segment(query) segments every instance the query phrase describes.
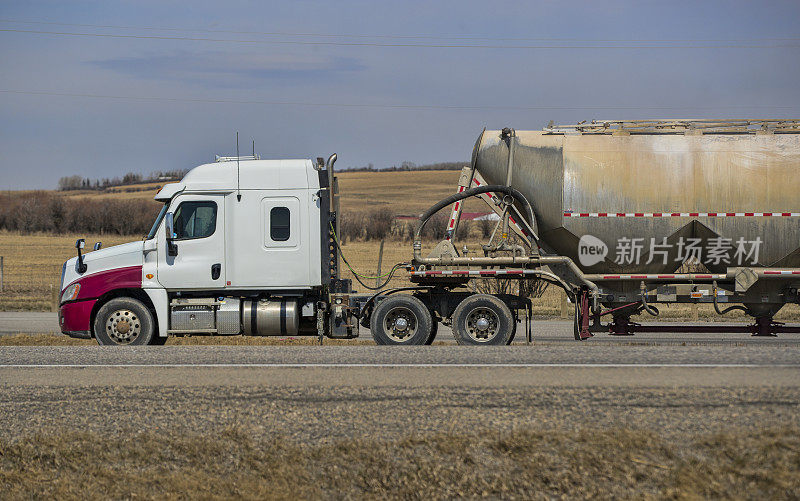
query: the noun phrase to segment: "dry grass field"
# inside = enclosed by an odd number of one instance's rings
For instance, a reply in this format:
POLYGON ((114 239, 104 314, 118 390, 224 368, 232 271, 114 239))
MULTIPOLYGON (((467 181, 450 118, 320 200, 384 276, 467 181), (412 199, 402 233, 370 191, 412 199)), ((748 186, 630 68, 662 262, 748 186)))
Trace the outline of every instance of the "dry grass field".
POLYGON ((668 440, 657 432, 619 428, 601 429, 497 432, 493 429, 463 433, 454 432, 389 440, 377 438, 350 439, 328 444, 299 444, 281 437, 254 439, 245 429, 229 428, 214 434, 172 434, 155 431, 120 433, 111 437, 69 429, 47 434, 29 434, 11 442, 0 439, 0 484, 9 498, 29 499, 36 498, 79 499, 93 498, 232 499, 443 499, 466 498, 519 499, 591 498, 620 499, 796 499, 800 494, 800 436, 796 427, 786 426, 760 429, 732 429, 723 433, 699 434, 680 441, 668 440))
MULTIPOLYGON (((456 192, 454 191, 461 171, 406 171, 384 172, 349 172, 345 171, 337 174, 339 181, 339 192, 342 212, 366 212, 376 209, 387 208, 398 215, 417 215, 442 198, 456 192)), ((162 185, 158 183, 148 183, 110 188, 103 191, 78 191, 54 192, 69 198, 82 198, 97 199, 114 198, 152 200, 162 185)), ((475 203, 476 210, 482 210, 480 201, 475 203)))
POLYGON ((4 289, 0 296, 0 311, 16 311, 20 310, 39 311, 48 311, 53 309, 59 289, 63 261, 75 255, 75 239, 86 238, 87 248, 91 248, 95 241, 101 240, 105 247, 130 241, 135 237, 90 235, 56 235, 44 234, 24 235, 7 232, 0 232, 0 254, 4 259, 4 289))

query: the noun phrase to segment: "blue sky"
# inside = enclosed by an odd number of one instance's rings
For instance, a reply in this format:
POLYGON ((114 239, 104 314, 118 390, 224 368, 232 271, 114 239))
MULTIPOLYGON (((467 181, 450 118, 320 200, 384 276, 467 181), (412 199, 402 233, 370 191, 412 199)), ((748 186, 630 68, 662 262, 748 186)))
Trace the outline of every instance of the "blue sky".
POLYGON ((800 2, 620 1, 587 2, 353 1, 318 2, 38 1, 0 2, 0 30, 77 33, 81 36, 0 31, 0 173, 0 189, 53 188, 60 176, 76 174, 94 178, 190 167, 233 152, 235 131, 239 131, 244 151, 255 138, 257 151, 265 158, 317 157, 339 152, 340 167, 466 160, 481 128, 540 129, 550 121, 570 123, 586 119, 800 117, 800 2), (484 47, 413 47, 312 44, 308 42, 404 45, 479 45, 484 47), (126 35, 122 38, 89 36, 85 34, 126 35), (174 40, 179 37, 216 40, 174 40), (682 48, 640 48, 651 45, 682 48))

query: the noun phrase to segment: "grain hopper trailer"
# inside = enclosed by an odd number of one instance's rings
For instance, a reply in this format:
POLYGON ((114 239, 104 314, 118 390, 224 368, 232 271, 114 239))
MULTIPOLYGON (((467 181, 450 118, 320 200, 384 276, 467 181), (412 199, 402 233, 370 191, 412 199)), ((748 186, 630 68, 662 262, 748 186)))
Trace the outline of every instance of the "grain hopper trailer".
MULTIPOLYGON (((800 278, 800 123, 796 120, 675 120, 667 121, 597 121, 567 126, 551 126, 541 131, 485 130, 475 144, 471 166, 463 170, 459 191, 468 191, 475 186, 500 184, 517 189, 532 207, 533 220, 519 202, 488 193, 480 195, 494 208, 509 206, 502 224, 531 246, 529 254, 503 258, 451 256, 425 257, 415 248, 414 273, 418 283, 432 284, 436 279, 452 282, 492 270, 517 277, 542 277, 565 288, 576 304, 576 337, 583 340, 599 330, 621 335, 647 331, 744 332, 765 336, 799 329, 773 321, 773 317, 786 303, 797 303, 800 278), (644 312, 658 316, 657 303, 710 303, 720 315, 737 309, 755 318, 753 325, 692 325, 672 326, 640 325, 629 320, 632 315, 644 312)), ((457 226, 460 207, 454 205, 448 228, 450 235, 457 226)))

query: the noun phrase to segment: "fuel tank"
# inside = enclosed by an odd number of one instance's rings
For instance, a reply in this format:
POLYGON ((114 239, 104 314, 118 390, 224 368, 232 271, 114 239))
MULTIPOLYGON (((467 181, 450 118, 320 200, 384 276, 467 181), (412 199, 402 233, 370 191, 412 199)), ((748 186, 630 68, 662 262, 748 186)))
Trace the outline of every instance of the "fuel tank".
POLYGON ((671 273, 692 255, 715 274, 736 266, 800 267, 800 128, 797 121, 688 121, 678 125, 674 122, 620 122, 549 128, 541 131, 515 131, 514 138, 503 138, 500 130, 484 130, 474 147, 473 158, 476 169, 490 184, 506 184, 510 141, 514 141, 512 186, 525 195, 533 206, 541 240, 548 251, 571 257, 586 273, 671 273))

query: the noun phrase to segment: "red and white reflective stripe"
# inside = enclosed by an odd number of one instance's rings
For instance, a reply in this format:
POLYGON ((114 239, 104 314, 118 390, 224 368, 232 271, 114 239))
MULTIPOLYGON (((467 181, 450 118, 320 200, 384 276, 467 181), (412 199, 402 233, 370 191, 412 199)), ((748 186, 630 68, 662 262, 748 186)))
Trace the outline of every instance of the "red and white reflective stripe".
POLYGON ((686 280, 697 279, 725 279, 727 275, 725 274, 640 274, 622 274, 620 275, 602 275, 599 279, 606 280, 647 280, 670 279, 682 279, 686 280))
POLYGON ((800 275, 800 270, 765 270, 763 273, 766 275, 800 275))
POLYGON ((665 212, 643 213, 629 213, 595 212, 586 213, 576 212, 563 212, 563 217, 579 217, 586 218, 607 217, 611 218, 616 217, 654 217, 658 218, 663 217, 800 217, 800 212, 665 212))
MULTIPOLYGON (((447 230, 452 230, 455 229, 456 219, 458 215, 459 208, 461 205, 461 201, 456 201, 453 206, 451 213, 451 217, 448 223, 447 230)), ((465 186, 459 186, 458 193, 462 193, 466 189, 465 186)), ((447 235, 446 238, 448 240, 450 239, 450 235, 447 235)))
MULTIPOLYGON (((514 216, 509 216, 509 221, 513 224, 517 226, 522 233, 526 236, 530 236, 526 229, 518 224, 513 217, 514 216)), ((494 199, 495 198, 492 193, 488 192, 484 194, 490 199, 494 199)), ((472 181, 477 185, 475 186, 480 186, 482 184, 476 179, 472 181)))

